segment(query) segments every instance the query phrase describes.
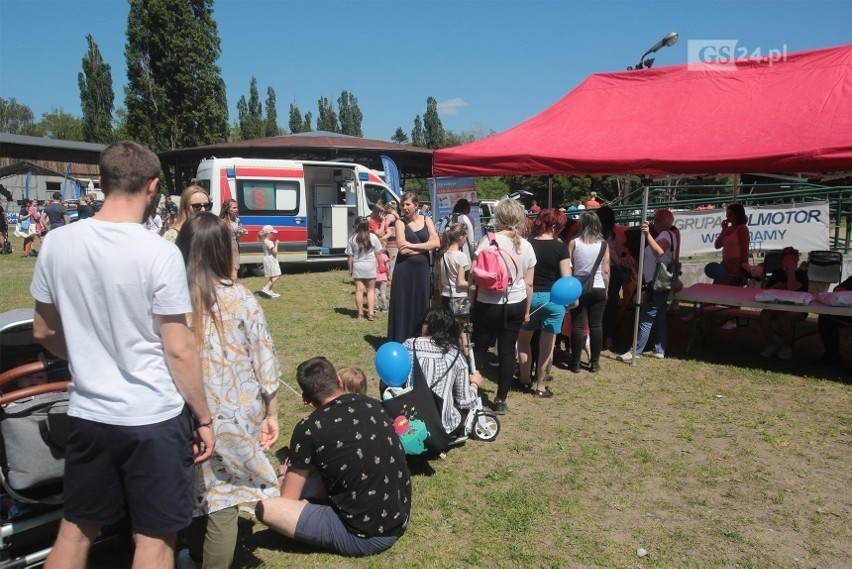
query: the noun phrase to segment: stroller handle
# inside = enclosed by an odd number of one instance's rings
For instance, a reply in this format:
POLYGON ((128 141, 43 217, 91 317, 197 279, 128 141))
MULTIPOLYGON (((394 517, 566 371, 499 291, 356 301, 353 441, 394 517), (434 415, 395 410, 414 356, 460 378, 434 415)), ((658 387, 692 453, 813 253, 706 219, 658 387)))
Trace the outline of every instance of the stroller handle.
POLYGON ((26 376, 45 371, 51 371, 64 368, 67 364, 64 360, 57 358, 49 358, 27 363, 8 370, 0 375, 0 388, 13 381, 26 376))
POLYGON ((0 405, 5 405, 9 403, 47 393, 54 392, 66 391, 70 385, 70 381, 59 381, 50 383, 37 385, 17 390, 0 396, 0 405))
POLYGON ((0 375, 0 388, 11 382, 26 376, 45 371, 46 367, 45 363, 41 361, 35 361, 15 367, 1 374, 0 375))

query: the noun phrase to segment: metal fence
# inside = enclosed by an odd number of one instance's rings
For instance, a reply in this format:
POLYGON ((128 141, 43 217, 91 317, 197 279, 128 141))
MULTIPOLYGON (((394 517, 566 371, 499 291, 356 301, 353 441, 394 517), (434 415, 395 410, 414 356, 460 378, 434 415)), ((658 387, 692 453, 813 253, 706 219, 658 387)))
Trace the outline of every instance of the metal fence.
MULTIPOLYGON (((825 186, 809 183, 788 183, 740 186, 735 198, 731 185, 711 185, 688 188, 689 194, 683 195, 685 188, 681 186, 652 186, 649 191, 649 218, 656 209, 694 209, 700 206, 711 206, 721 209, 735 201, 747 206, 824 201, 828 203, 830 220, 829 237, 829 248, 847 253, 852 249, 852 186, 825 186)), ((624 198, 610 204, 616 215, 617 223, 636 226, 641 220, 641 208, 643 188, 633 191, 624 198)))

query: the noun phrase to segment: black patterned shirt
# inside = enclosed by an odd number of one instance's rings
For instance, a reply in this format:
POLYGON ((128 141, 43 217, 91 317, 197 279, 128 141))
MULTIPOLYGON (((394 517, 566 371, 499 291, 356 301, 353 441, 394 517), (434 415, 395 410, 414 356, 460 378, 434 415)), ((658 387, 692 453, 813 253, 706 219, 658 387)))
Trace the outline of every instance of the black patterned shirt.
POLYGON ((295 469, 318 470, 334 508, 349 531, 360 537, 391 536, 400 534, 410 514, 411 502, 411 489, 410 476, 400 440, 379 401, 360 394, 345 394, 313 412, 296 426, 291 437, 291 466, 295 469))

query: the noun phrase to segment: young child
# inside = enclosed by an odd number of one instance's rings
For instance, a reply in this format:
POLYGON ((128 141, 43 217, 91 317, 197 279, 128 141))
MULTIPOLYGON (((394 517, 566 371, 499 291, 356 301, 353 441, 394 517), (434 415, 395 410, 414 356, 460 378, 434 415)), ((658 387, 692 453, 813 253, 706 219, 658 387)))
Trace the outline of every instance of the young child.
POLYGON ((382 245, 378 237, 369 231, 369 220, 365 217, 358 217, 354 226, 355 234, 350 238, 346 248, 346 254, 348 258, 348 270, 355 283, 356 289, 355 299, 356 303, 356 317, 359 319, 363 318, 363 299, 365 291, 367 296, 368 320, 375 320, 375 288, 377 272, 376 254, 383 249, 382 245))
POLYGON ((281 271, 277 257, 279 240, 272 241, 269 237, 278 232, 270 225, 265 225, 258 234, 258 240, 262 242, 264 255, 263 262, 264 276, 268 278, 266 286, 260 291, 260 295, 269 298, 276 298, 281 295, 272 290, 275 284, 280 277, 281 271))
POLYGON ((338 377, 342 380, 343 386, 343 390, 347 393, 354 393, 367 394, 367 379, 365 374, 360 368, 354 367, 345 367, 338 370, 338 377))
POLYGON ((377 310, 381 312, 387 312, 388 308, 387 288, 389 269, 389 264, 390 260, 385 248, 376 254, 377 264, 377 275, 376 279, 377 297, 376 295, 377 310))

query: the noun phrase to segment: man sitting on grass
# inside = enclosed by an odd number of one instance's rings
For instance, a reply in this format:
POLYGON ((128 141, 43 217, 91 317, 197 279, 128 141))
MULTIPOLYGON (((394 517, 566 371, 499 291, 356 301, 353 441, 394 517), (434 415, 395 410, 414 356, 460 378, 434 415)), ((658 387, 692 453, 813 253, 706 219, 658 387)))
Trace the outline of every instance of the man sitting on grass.
POLYGON ((391 547, 405 531, 410 513, 411 501, 410 475, 400 441, 379 401, 365 395, 345 392, 342 381, 331 363, 326 358, 316 357, 300 364, 297 369, 297 381, 303 392, 303 400, 316 409, 296 426, 291 437, 289 462, 280 497, 265 499, 257 508, 258 519, 285 536, 348 556, 365 556, 381 552, 391 547), (305 496, 306 482, 310 475, 319 476, 327 495, 321 498, 305 496))

